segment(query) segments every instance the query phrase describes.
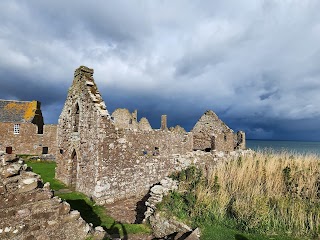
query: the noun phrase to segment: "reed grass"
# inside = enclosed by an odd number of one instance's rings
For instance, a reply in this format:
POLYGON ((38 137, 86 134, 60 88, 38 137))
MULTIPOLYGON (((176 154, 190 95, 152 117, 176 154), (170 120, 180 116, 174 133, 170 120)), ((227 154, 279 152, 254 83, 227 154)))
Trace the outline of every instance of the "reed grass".
MULTIPOLYGON (((196 225, 206 224, 211 221, 228 222, 240 230, 268 234, 284 234, 292 236, 311 237, 309 238, 319 237, 320 215, 320 160, 318 155, 299 154, 287 152, 275 153, 268 151, 260 151, 253 154, 244 156, 218 164, 207 176, 206 178, 194 169, 177 174, 173 176, 181 181, 179 191, 184 203, 183 209, 188 209, 188 217, 196 225)), ((162 207, 168 203, 172 205, 172 215, 182 210, 174 206, 174 202, 170 196, 164 202, 162 207)))

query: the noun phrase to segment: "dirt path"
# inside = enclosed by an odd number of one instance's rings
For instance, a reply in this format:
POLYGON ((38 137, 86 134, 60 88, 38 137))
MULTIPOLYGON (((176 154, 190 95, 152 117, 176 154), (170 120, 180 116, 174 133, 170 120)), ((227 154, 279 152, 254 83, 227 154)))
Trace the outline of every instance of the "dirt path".
POLYGON ((115 202, 116 203, 108 204, 104 205, 106 208, 109 215, 118 221, 124 223, 141 223, 144 217, 144 212, 146 211, 146 207, 144 203, 146 197, 142 199, 142 200, 138 198, 131 198, 115 202))

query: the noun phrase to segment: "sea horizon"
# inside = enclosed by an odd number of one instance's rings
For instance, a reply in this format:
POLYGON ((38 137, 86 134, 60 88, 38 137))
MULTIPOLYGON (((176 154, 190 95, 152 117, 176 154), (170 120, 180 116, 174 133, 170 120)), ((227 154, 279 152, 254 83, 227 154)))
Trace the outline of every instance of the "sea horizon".
POLYGON ((281 141, 296 142, 320 142, 320 140, 292 140, 288 139, 290 140, 280 139, 250 139, 246 138, 246 141, 281 141))
POLYGON ((267 139, 269 140, 257 139, 246 139, 246 146, 248 149, 265 151, 266 150, 271 150, 277 152, 288 151, 293 153, 306 154, 315 154, 320 155, 320 141, 311 141, 289 140, 273 140, 267 139))

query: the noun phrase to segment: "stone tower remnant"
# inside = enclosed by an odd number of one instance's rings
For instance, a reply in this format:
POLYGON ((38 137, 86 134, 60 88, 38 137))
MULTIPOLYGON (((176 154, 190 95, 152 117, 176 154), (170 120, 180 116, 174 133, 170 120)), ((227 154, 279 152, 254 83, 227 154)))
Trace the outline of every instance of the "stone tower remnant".
POLYGON ((168 129, 167 126, 167 115, 162 115, 161 118, 161 130, 167 130, 168 129))

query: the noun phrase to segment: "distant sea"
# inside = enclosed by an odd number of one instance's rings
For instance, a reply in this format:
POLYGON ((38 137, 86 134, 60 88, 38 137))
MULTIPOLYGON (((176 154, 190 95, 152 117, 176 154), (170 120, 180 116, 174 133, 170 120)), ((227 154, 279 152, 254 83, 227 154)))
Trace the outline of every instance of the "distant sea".
POLYGON ((295 153, 299 153, 303 154, 308 153, 320 155, 320 142, 315 142, 293 141, 283 141, 263 140, 246 140, 246 144, 247 148, 249 148, 253 150, 263 150, 270 149, 276 152, 279 152, 284 150, 287 151, 295 153))

